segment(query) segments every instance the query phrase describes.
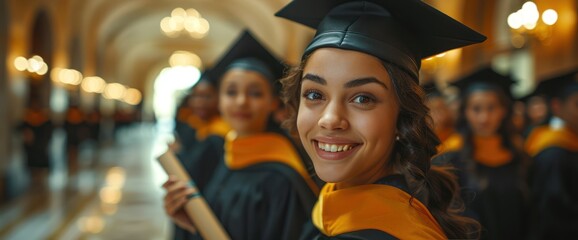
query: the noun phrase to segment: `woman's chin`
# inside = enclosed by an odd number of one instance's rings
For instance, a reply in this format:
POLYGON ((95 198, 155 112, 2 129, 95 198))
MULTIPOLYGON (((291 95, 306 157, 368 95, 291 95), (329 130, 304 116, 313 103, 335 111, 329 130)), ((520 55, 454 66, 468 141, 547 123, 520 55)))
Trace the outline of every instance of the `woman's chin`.
POLYGON ((315 170, 318 177, 325 182, 330 183, 335 183, 342 182, 344 178, 344 175, 339 171, 333 168, 326 168, 321 166, 317 167, 319 166, 315 165, 315 170))

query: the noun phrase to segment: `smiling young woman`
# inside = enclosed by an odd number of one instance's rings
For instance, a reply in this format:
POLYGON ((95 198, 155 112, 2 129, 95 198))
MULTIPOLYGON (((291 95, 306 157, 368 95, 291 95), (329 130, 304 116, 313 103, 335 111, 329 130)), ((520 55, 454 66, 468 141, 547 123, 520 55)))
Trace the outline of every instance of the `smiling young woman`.
POLYGON ((428 108, 423 103, 424 94, 418 83, 418 75, 421 59, 451 49, 483 41, 484 37, 424 3, 412 0, 394 1, 316 1, 296 0, 280 11, 278 15, 318 29, 316 36, 306 49, 300 66, 290 71, 282 81, 284 101, 292 113, 286 124, 288 128, 297 135, 313 162, 316 172, 322 180, 328 182, 321 191, 319 199, 312 214, 314 223, 320 232, 319 239, 438 239, 475 237, 478 225, 475 221, 457 215, 459 208, 459 190, 453 175, 439 168, 430 167, 430 159, 435 153, 439 141, 429 124, 428 108))

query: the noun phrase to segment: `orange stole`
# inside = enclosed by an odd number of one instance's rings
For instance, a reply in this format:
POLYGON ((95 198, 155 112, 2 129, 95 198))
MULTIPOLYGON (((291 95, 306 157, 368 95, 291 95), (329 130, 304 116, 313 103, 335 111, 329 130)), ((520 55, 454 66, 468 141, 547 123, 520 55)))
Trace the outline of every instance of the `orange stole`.
MULTIPOLYGON (((475 161, 486 166, 493 167, 497 167, 508 163, 512 160, 513 156, 511 151, 507 149, 502 146, 502 140, 500 136, 492 136, 490 137, 474 137, 473 141, 474 147, 474 156, 475 161)), ((458 134, 454 134, 446 140, 443 144, 442 151, 445 152, 460 151, 463 147, 463 137, 458 134)))
POLYGON ((314 225, 327 236, 336 236, 340 234, 363 230, 373 229, 385 232, 399 239, 447 239, 442 229, 426 207, 418 200, 414 198, 410 204, 411 195, 393 186, 376 184, 364 185, 337 190, 334 183, 327 183, 321 191, 320 197, 313 210, 312 214, 314 225))
POLYGON ((71 108, 66 114, 66 121, 74 124, 78 124, 82 122, 84 119, 84 115, 82 111, 78 109, 74 108, 71 108))
POLYGON ((294 147, 288 139, 281 135, 273 133, 265 133, 244 137, 237 138, 235 131, 230 131, 225 138, 225 162, 228 167, 233 170, 242 169, 260 163, 275 162, 284 164, 290 167, 300 174, 314 193, 318 195, 319 191, 318 187, 309 175, 299 155, 294 147))
POLYGON ((578 151, 578 135, 566 128, 554 129, 548 126, 542 126, 544 127, 539 127, 533 130, 526 142, 525 147, 528 154, 532 157, 534 157, 547 148, 552 147, 558 147, 569 150, 574 151, 578 151))
POLYGON ((27 111, 25 115, 25 122, 26 122, 33 126, 39 126, 43 124, 49 120, 46 113, 44 111, 38 110, 27 110, 27 111))
POLYGON ((230 127, 221 117, 217 116, 210 120, 208 123, 204 124, 198 124, 196 131, 196 136, 197 140, 201 141, 203 140, 210 135, 216 135, 224 137, 231 129, 230 127))

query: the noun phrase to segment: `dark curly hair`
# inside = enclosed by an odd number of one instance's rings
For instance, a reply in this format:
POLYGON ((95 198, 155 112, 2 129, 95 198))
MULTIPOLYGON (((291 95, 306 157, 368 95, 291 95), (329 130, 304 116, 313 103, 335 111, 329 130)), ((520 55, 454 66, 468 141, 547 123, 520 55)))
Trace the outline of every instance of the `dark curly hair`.
MULTIPOLYGON (((412 199, 416 198, 426 205, 444 231, 447 237, 453 239, 478 238, 480 226, 477 221, 458 215, 464 209, 459 193, 459 187, 455 176, 447 169, 430 165, 430 160, 437 152, 436 147, 440 142, 431 127, 432 118, 428 115, 429 110, 424 103, 425 94, 417 82, 411 75, 392 64, 383 61, 384 66, 391 78, 400 106, 397 128, 400 140, 396 142, 389 165, 403 174, 407 181, 411 191, 412 199)), ((300 99, 300 94, 303 69, 309 57, 305 57, 300 66, 291 69, 281 81, 283 86, 282 93, 282 98, 290 112, 290 116, 282 125, 289 130, 293 137, 299 141, 296 122, 300 99)))

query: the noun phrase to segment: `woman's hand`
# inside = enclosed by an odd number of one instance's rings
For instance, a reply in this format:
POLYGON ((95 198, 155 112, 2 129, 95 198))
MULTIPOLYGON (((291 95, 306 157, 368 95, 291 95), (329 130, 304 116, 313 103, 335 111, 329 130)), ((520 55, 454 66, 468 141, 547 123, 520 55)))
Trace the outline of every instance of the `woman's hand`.
POLYGON ((185 211, 184 206, 188 200, 187 196, 191 194, 195 193, 195 189, 188 186, 186 182, 179 180, 173 176, 169 176, 169 178, 162 186, 167 192, 164 198, 164 207, 165 211, 172 221, 180 227, 187 230, 192 233, 196 233, 196 229, 193 223, 185 211))

